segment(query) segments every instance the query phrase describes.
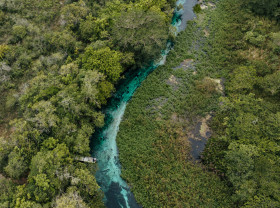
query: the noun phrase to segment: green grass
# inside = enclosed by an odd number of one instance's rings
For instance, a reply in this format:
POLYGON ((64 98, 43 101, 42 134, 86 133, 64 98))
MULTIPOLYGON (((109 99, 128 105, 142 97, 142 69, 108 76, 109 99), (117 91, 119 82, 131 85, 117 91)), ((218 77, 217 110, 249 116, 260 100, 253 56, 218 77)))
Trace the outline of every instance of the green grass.
MULTIPOLYGON (((278 207, 279 201, 279 187, 276 185, 279 177, 278 153, 273 152, 279 147, 278 133, 273 126, 279 124, 275 120, 267 122, 264 112, 274 117, 279 110, 279 93, 273 96, 270 92, 269 82, 263 82, 264 79, 270 80, 270 75, 278 70, 279 58, 274 54, 271 44, 271 32, 279 33, 279 24, 263 17, 254 16, 248 9, 242 7, 242 1, 225 0, 218 3, 215 10, 203 10, 195 21, 189 23, 187 29, 176 38, 175 48, 170 53, 167 58, 167 63, 154 71, 143 83, 127 106, 117 139, 122 167, 122 175, 131 187, 137 201, 145 207, 238 207, 242 206, 249 207, 265 206, 278 207), (189 160, 189 153, 190 147, 187 136, 196 119, 204 116, 212 111, 217 112, 211 125, 215 131, 204 154, 204 161, 207 166, 195 165, 189 160), (232 89, 239 89, 238 81, 247 74, 243 72, 236 76, 237 69, 246 66, 253 66, 257 71, 255 79, 259 80, 248 93, 232 89), (218 78, 227 78, 225 94, 228 100, 225 105, 218 105, 221 94, 211 91, 203 81, 205 77, 218 78), (244 126, 250 116, 239 116, 255 110, 254 115, 265 123, 259 124, 261 131, 256 133, 258 126, 254 127, 248 120, 248 126, 244 126), (253 31, 257 34, 266 37, 266 41, 256 44, 245 39, 247 31, 253 31), (186 59, 191 59, 195 60, 196 75, 193 70, 173 69, 186 59), (259 150, 260 157, 246 158, 241 152, 248 144, 259 150), (253 164, 253 170, 236 169, 236 165, 239 158, 243 159, 244 164, 253 164), (227 145, 239 141, 241 150, 229 150, 227 145), (244 95, 250 100, 246 105, 238 99, 244 95), (222 176, 222 181, 216 174, 206 171, 210 167, 222 176), (262 99, 262 106, 254 105, 251 100, 260 102, 258 98, 262 99), (264 139, 256 140, 262 134, 270 134, 264 139), (241 177, 245 174, 251 175, 249 179, 241 177), (245 135, 249 132, 253 133, 247 139, 245 135), (268 113, 267 109, 274 110, 268 113), (233 88, 235 82, 237 86, 233 88), (255 107, 245 107, 251 105, 255 107)), ((279 88, 277 84, 273 87, 279 88)))
POLYGON ((218 108, 219 93, 211 93, 199 90, 196 83, 201 83, 204 77, 209 76, 215 78, 223 76, 225 72, 216 65, 218 57, 212 55, 217 49, 210 46, 212 39, 204 37, 202 27, 207 25, 207 14, 204 19, 189 23, 187 29, 177 37, 174 50, 171 51, 167 58, 167 63, 154 71, 143 83, 127 106, 117 139, 122 167, 122 176, 131 187, 137 201, 145 207, 233 207, 229 198, 230 190, 220 178, 214 174, 206 171, 202 166, 193 164, 189 159, 189 145, 187 134, 193 124, 194 119, 218 108), (186 59, 193 59, 197 62, 196 66, 197 74, 191 69, 173 69, 186 59), (175 77, 177 84, 168 82, 171 76, 175 77))

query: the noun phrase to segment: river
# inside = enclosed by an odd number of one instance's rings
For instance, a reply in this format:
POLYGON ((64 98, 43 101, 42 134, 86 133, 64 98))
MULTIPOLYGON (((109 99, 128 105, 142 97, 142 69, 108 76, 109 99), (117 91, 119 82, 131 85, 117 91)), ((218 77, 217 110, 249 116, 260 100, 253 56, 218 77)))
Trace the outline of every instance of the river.
MULTIPOLYGON (((162 51, 161 58, 149 67, 141 69, 134 73, 127 76, 125 80, 121 82, 111 100, 104 110, 106 116, 105 121, 105 125, 102 129, 97 131, 93 136, 93 156, 97 158, 98 162, 98 170, 96 173, 96 179, 105 195, 104 201, 107 208, 137 208, 142 206, 137 204, 135 199, 129 188, 128 184, 121 178, 121 166, 118 157, 118 151, 116 142, 116 138, 121 120, 126 108, 127 103, 131 98, 136 90, 151 72, 159 66, 164 64, 168 53, 172 48, 172 43, 167 42, 166 50, 162 51)), ((195 16, 192 9, 197 2, 197 0, 178 0, 176 4, 183 4, 183 9, 175 12, 172 21, 172 25, 176 27, 178 33, 186 28, 187 21, 193 19, 195 16)))

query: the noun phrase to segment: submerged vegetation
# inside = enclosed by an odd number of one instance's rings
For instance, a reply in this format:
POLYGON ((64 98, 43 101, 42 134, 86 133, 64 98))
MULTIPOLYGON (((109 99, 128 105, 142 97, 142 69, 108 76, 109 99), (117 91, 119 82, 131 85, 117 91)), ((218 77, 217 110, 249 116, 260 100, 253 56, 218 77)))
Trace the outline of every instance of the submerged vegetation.
POLYGON ((202 11, 196 20, 188 23, 187 29, 178 36, 174 47, 167 59, 167 63, 152 73, 137 91, 127 107, 117 140, 120 153, 120 158, 123 168, 122 175, 128 181, 137 200, 145 207, 280 207, 279 130, 279 99, 280 95, 279 70, 280 63, 279 54, 280 38, 279 40, 280 29, 276 10, 279 11, 279 1, 271 1, 264 5, 259 1, 237 1, 225 0, 219 2, 215 5, 207 3, 208 9, 202 11), (211 123, 212 135, 202 156, 203 164, 194 164, 190 159, 190 147, 188 136, 196 121, 210 113, 214 115, 211 123), (213 80, 225 78, 225 91, 221 94, 213 80), (266 12, 259 12, 264 7, 266 12))

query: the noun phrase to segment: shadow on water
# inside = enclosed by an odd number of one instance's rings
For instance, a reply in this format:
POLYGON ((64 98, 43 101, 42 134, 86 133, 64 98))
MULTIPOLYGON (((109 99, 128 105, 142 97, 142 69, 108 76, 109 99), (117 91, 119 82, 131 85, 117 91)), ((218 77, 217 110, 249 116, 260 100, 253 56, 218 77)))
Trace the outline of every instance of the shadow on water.
MULTIPOLYGON (((102 129, 98 129, 92 137, 91 142, 92 151, 93 156, 97 158, 98 164, 98 170, 95 175, 97 181, 105 195, 104 201, 106 206, 109 208, 137 208, 142 206, 137 204, 133 194, 132 194, 128 185, 121 177, 121 166, 118 157, 118 151, 116 142, 116 138, 121 120, 126 108, 127 103, 131 98, 136 90, 151 72, 159 66, 164 64, 167 54, 172 48, 172 42, 167 42, 166 50, 162 51, 161 58, 149 67, 140 69, 139 70, 126 75, 126 79, 121 81, 117 88, 117 90, 108 104, 103 110, 105 114, 105 125, 102 129)), ((183 4, 183 9, 175 12, 172 21, 172 25, 176 27, 178 32, 183 31, 186 27, 186 22, 194 18, 195 16, 192 10, 193 6, 197 3, 197 0, 179 0, 176 5, 183 4)))
MULTIPOLYGON (((106 207, 126 207, 126 203, 121 192, 122 191, 122 187, 117 183, 116 182, 112 182, 110 186, 109 191, 105 193, 105 196, 107 200, 106 203, 106 207)), ((130 192, 128 198, 129 198, 128 203, 129 207, 133 208, 140 207, 137 203, 134 197, 131 192, 130 192)), ((127 190, 128 191, 129 193, 129 190, 127 190)))

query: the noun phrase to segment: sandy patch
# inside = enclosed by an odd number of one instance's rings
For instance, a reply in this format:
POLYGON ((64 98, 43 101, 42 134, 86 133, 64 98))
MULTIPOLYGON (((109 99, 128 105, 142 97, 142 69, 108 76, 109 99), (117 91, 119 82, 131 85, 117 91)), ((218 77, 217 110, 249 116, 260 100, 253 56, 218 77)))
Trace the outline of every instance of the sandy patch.
POLYGON ((205 118, 202 118, 199 132, 202 137, 207 138, 207 136, 208 138, 207 133, 210 132, 210 129, 207 123, 209 123, 207 122, 211 119, 211 115, 208 114, 205 118))
POLYGON ((177 85, 178 83, 176 77, 173 75, 171 75, 168 80, 169 83, 177 85))
POLYGON ((205 29, 203 30, 205 37, 209 37, 210 34, 208 30, 205 29))

